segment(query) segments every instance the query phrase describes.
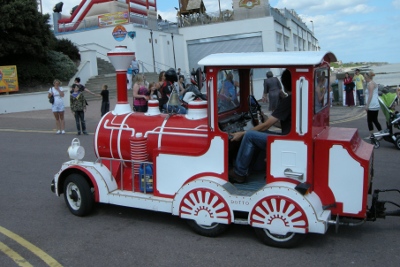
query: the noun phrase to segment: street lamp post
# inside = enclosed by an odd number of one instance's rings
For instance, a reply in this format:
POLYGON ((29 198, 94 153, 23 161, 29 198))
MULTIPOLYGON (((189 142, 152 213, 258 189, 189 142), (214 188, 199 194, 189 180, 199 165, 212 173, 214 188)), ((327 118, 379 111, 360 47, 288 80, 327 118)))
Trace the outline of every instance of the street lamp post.
POLYGON ((312 25, 312 31, 314 35, 314 25, 313 20, 310 21, 312 25))
POLYGON ((156 73, 155 57, 154 52, 153 36, 153 32, 154 31, 150 30, 151 40, 152 49, 153 63, 154 72, 156 73))
POLYGON ((174 42, 174 36, 172 32, 171 34, 172 44, 173 50, 174 64, 175 70, 176 68, 176 59, 175 55, 174 42))

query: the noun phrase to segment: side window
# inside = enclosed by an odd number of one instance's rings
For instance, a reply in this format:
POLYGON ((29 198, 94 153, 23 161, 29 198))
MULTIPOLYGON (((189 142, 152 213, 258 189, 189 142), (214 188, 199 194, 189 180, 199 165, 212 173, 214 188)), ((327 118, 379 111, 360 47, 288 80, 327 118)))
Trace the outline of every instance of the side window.
POLYGON ((227 69, 219 71, 218 76, 218 112, 220 113, 234 109, 240 105, 240 94, 238 69, 227 69))
POLYGON ((329 80, 327 75, 328 73, 328 69, 326 68, 321 68, 323 69, 319 69, 315 70, 314 77, 315 77, 314 84, 314 113, 317 113, 328 105, 329 101, 329 80))

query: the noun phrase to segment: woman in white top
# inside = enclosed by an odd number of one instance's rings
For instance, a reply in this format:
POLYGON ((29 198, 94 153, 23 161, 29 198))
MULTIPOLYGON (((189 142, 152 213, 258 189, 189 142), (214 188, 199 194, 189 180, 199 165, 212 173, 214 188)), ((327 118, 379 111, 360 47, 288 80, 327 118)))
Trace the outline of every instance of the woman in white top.
POLYGON ((370 71, 364 75, 365 79, 367 83, 367 88, 365 91, 365 96, 366 102, 365 109, 367 113, 367 121, 369 130, 372 136, 373 132, 373 123, 380 132, 382 128, 378 120, 378 115, 380 107, 378 99, 378 86, 373 80, 374 75, 375 77, 375 73, 371 71, 370 71))
POLYGON ((64 91, 62 87, 60 87, 61 83, 59 80, 55 79, 53 82, 53 87, 49 89, 48 99, 49 98, 50 98, 52 94, 54 97, 54 102, 52 105, 52 111, 56 120, 56 127, 57 131, 56 134, 65 134, 65 130, 64 109, 64 104, 63 100, 64 94, 63 90, 64 91))

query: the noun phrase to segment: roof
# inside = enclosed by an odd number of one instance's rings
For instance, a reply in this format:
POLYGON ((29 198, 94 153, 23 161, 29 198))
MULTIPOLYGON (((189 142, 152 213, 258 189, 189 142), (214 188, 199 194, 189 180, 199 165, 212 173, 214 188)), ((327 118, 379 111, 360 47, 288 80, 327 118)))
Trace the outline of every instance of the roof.
POLYGON ((264 65, 273 66, 308 65, 315 65, 319 64, 325 60, 329 62, 337 62, 336 56, 332 52, 326 51, 296 51, 294 52, 272 52, 228 53, 211 54, 200 60, 197 64, 204 66, 242 66, 246 65, 251 66, 266 66, 264 65))

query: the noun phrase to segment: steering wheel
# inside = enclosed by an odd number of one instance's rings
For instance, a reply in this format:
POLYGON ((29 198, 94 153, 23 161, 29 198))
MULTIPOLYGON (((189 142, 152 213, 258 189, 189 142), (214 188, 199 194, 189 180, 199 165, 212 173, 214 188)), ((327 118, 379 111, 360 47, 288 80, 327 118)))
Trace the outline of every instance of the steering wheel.
POLYGON ((259 123, 263 123, 264 121, 264 117, 262 116, 261 107, 261 106, 257 101, 253 95, 249 95, 248 100, 249 109, 249 113, 250 115, 254 126, 258 125, 259 123))

